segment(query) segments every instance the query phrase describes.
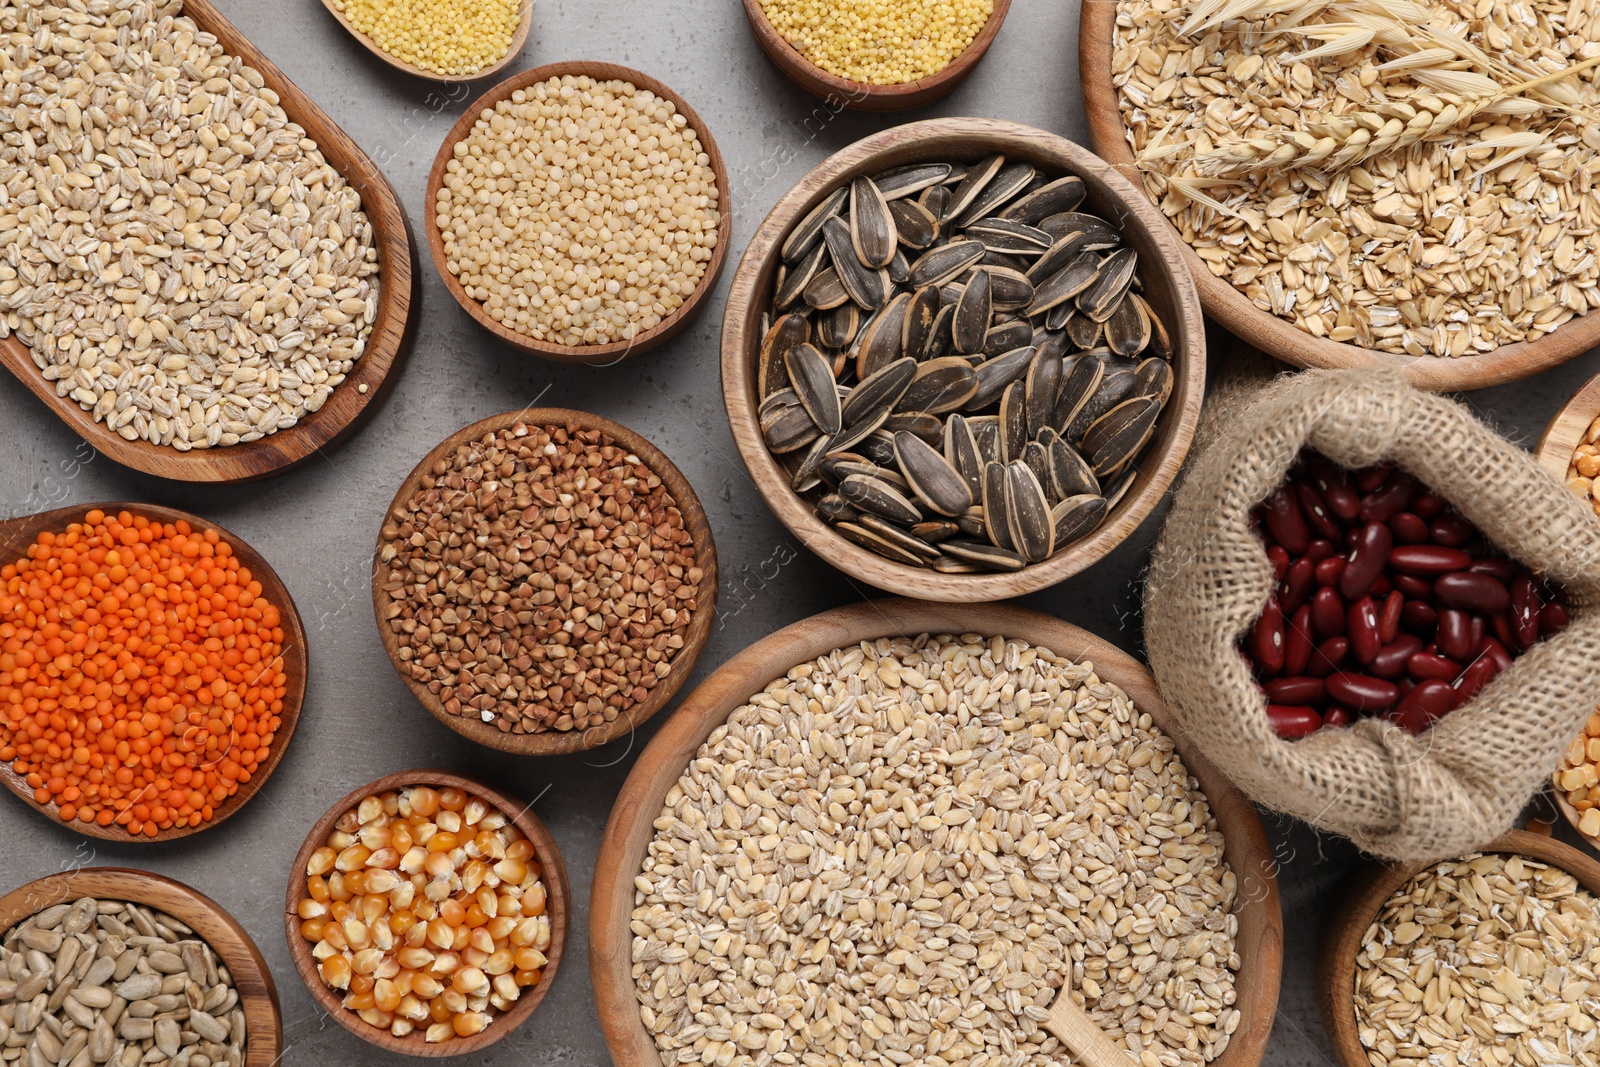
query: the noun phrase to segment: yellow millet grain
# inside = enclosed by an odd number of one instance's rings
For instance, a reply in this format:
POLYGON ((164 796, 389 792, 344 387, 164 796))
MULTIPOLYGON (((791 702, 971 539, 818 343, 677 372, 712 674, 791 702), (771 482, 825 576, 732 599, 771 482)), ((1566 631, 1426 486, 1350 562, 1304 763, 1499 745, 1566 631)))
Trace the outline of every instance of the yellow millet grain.
POLYGON ((696 133, 672 103, 624 81, 565 76, 522 89, 481 114, 470 132, 454 148, 433 208, 450 272, 495 321, 536 340, 573 346, 629 340, 657 326, 693 293, 704 275, 719 238, 719 195, 715 173, 696 133))
POLYGON ((334 0, 334 5, 360 33, 367 35, 380 49, 408 63, 440 75, 453 76, 470 75, 503 59, 509 51, 520 22, 520 0, 334 0))
POLYGON ((760 0, 767 17, 777 31, 814 64, 832 75, 867 84, 885 85, 910 83, 933 75, 950 65, 973 41, 993 13, 995 0, 760 0))

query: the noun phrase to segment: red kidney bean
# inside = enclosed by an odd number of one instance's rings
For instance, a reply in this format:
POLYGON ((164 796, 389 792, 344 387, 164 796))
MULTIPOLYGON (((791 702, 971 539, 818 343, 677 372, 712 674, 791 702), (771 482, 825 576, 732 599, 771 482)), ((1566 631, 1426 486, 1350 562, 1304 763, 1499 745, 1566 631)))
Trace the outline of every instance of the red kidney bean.
POLYGON ((1445 608, 1468 609, 1484 612, 1497 612, 1506 610, 1510 604, 1510 594, 1503 583, 1490 574, 1469 571, 1440 575, 1434 582, 1434 595, 1438 604, 1445 608))
POLYGON ((1389 718, 1412 734, 1420 734, 1435 721, 1450 711, 1456 705, 1457 693, 1448 682, 1437 680, 1427 680, 1419 684, 1403 697, 1389 718))
POLYGON ((1539 613, 1539 625, 1541 633, 1547 635, 1552 635, 1565 629, 1569 622, 1569 614, 1567 608, 1560 601, 1552 600, 1544 604, 1539 613))
POLYGON ((1327 487, 1322 493, 1331 513, 1346 524, 1357 521, 1360 513, 1360 495, 1347 485, 1327 487))
POLYGON ((1408 600, 1402 609, 1402 624, 1405 628, 1415 631, 1424 631, 1431 634, 1437 626, 1438 616, 1436 611, 1430 604, 1417 600, 1408 600))
POLYGON ((1438 611, 1438 625, 1436 638, 1440 652, 1451 659, 1464 662, 1475 652, 1476 644, 1471 637, 1471 620, 1465 612, 1452 609, 1438 611))
POLYGON ((1494 635, 1503 646, 1511 646, 1515 644, 1515 635, 1509 611, 1495 612, 1489 619, 1489 623, 1494 635))
POLYGON ((1342 636, 1336 636, 1323 641, 1315 650, 1306 669, 1306 674, 1323 678, 1337 670, 1347 656, 1349 645, 1348 639, 1342 636))
POLYGON ((1409 660, 1423 648, 1422 639, 1414 635, 1408 634, 1399 637, 1382 648, 1371 660, 1369 668, 1375 676, 1390 680, 1399 680, 1406 674, 1409 660))
POLYGON ((1346 611, 1344 603, 1334 589, 1323 587, 1313 596, 1311 604, 1313 627, 1317 637, 1324 639, 1345 633, 1346 611))
POLYGON ((1403 511, 1390 518, 1387 523, 1394 535, 1395 543, 1403 545, 1411 545, 1422 544, 1428 540, 1428 524, 1412 512, 1403 511))
POLYGON ((1471 647, 1475 652, 1481 648, 1486 635, 1486 624, 1483 616, 1476 614, 1469 614, 1469 631, 1471 647))
POLYGON ((1333 699, 1358 711, 1382 711, 1392 706, 1399 698, 1399 689, 1393 683, 1361 674, 1346 672, 1336 672, 1328 677, 1326 683, 1328 695, 1333 699))
POLYGON ((1284 672, 1289 675, 1301 675, 1305 673, 1315 647, 1312 622, 1312 608, 1307 604, 1300 607, 1294 614, 1286 629, 1285 638, 1285 655, 1284 672))
POLYGON ((1457 706, 1465 704, 1475 698, 1478 694, 1500 671, 1495 661, 1487 656, 1483 656, 1472 662, 1452 684, 1457 692, 1457 706))
POLYGON ((1283 614, 1275 597, 1269 597, 1263 612, 1250 631, 1248 648, 1253 660, 1268 674, 1275 674, 1282 670, 1284 659, 1284 637, 1283 614))
POLYGON ((1350 640, 1351 651, 1361 663, 1369 664, 1382 646, 1379 635, 1376 607, 1371 597, 1363 596, 1350 605, 1346 617, 1346 632, 1350 640))
POLYGON ((1466 545, 1476 533, 1475 529, 1461 517, 1453 513, 1445 513, 1432 520, 1430 527, 1430 539, 1434 544, 1447 547, 1460 547, 1466 545))
POLYGON ((1284 740, 1296 740, 1310 735, 1320 729, 1323 724, 1322 716, 1313 708, 1300 706, 1288 706, 1268 703, 1267 714, 1270 722, 1276 734, 1284 740))
POLYGON ((1383 523, 1407 507, 1416 493, 1417 484, 1414 478, 1402 471, 1398 471, 1378 490, 1370 493, 1363 498, 1360 512, 1362 520, 1369 523, 1383 523))
POLYGON ((1430 520, 1440 513, 1446 507, 1446 500, 1434 493, 1424 490, 1413 499, 1411 509, 1413 513, 1425 520, 1430 520))
POLYGON ((1410 574, 1396 574, 1392 575, 1393 586, 1412 600, 1430 600, 1432 596, 1432 585, 1430 581, 1410 574))
POLYGON ((1413 544, 1397 546, 1390 552, 1389 564, 1397 570, 1417 575, 1437 575, 1466 569, 1474 564, 1472 559, 1465 553, 1455 549, 1432 545, 1413 544))
POLYGON ((1323 560, 1316 564, 1314 571, 1315 581, 1318 587, 1328 587, 1337 585, 1348 562, 1344 556, 1335 556, 1323 560))
POLYGON ((1368 592, 1374 599, 1380 599, 1387 596, 1394 588, 1390 575, 1381 573, 1373 582, 1368 592))
POLYGON ((1512 660, 1510 653, 1504 645, 1493 639, 1486 639, 1480 651, 1480 655, 1491 660, 1496 664, 1497 672, 1506 670, 1510 667, 1512 660))
POLYGON ((1462 669, 1458 663, 1435 652, 1426 649, 1412 654, 1407 661, 1407 672, 1418 681, 1437 680, 1450 681, 1459 676, 1462 669))
POLYGON ((1279 595, 1282 611, 1287 615, 1292 615, 1307 599, 1314 589, 1314 566, 1308 558, 1301 558, 1293 563, 1280 586, 1279 595))
POLYGON ((1356 473, 1355 477, 1356 487, 1361 493, 1366 494, 1375 492, 1387 482, 1394 469, 1392 464, 1385 463, 1356 473))
POLYGON ((1416 681, 1407 676, 1398 679, 1395 683, 1402 700, 1417 685, 1416 681))
POLYGON ((1270 545, 1267 550, 1267 556, 1272 567, 1274 581, 1281 581, 1291 565, 1291 558, 1287 550, 1279 545, 1270 545))
POLYGON ((1468 568, 1470 572, 1490 575, 1502 583, 1508 583, 1519 573, 1520 567, 1511 560, 1500 558, 1475 559, 1468 568))
POLYGON ((1405 595, 1397 589, 1390 592, 1384 599, 1377 613, 1379 640, 1386 645, 1395 641, 1399 633, 1405 595))
POLYGON ((1307 676, 1276 678, 1265 683, 1263 687, 1270 701, 1274 703, 1292 705, 1318 705, 1326 700, 1325 682, 1322 678, 1307 676))
POLYGON ((1386 565, 1392 548, 1393 540, 1391 531, 1380 522, 1369 522, 1358 534, 1350 559, 1339 581, 1339 592, 1348 600, 1354 600, 1368 593, 1386 565))
POLYGON ((1313 482, 1319 490, 1325 493, 1332 487, 1348 487, 1350 482, 1350 472, 1320 453, 1308 451, 1301 454, 1300 460, 1313 482))
POLYGON ((1354 720, 1354 713, 1347 707, 1337 704, 1332 704, 1323 714, 1323 727, 1337 727, 1349 725, 1354 720))
POLYGON ((1520 651, 1528 649, 1538 638, 1541 601, 1536 582, 1530 575, 1523 573, 1514 579, 1510 588, 1511 600, 1511 620, 1515 647, 1520 651))
POLYGON ((1295 487, 1302 513, 1309 526, 1324 538, 1331 539, 1339 537, 1342 532, 1340 525, 1334 521, 1321 494, 1310 483, 1298 482, 1295 487))
POLYGON ((1304 557, 1314 564, 1318 564, 1334 555, 1337 550, 1334 542, 1323 538, 1315 538, 1309 544, 1304 557))
POLYGON ((1305 553, 1311 538, 1305 519, 1291 489, 1286 485, 1280 487, 1268 498, 1265 508, 1265 519, 1269 533, 1274 541, 1285 548, 1292 556, 1305 553))

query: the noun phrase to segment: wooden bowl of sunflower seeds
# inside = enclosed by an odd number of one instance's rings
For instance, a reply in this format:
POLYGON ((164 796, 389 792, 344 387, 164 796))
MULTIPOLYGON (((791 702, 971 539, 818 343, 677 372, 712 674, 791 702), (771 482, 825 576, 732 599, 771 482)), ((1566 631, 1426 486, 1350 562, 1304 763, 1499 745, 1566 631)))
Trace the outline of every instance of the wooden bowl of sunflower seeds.
POLYGON ((1138 189, 1091 153, 1049 132, 993 119, 951 118, 908 124, 870 137, 826 160, 778 203, 750 244, 730 290, 722 343, 723 396, 743 462, 770 507, 805 545, 856 579, 930 601, 976 602, 1022 596, 1075 575, 1110 552, 1141 524, 1170 485, 1188 451, 1200 411, 1205 375, 1205 340, 1199 301, 1172 229, 1138 189))

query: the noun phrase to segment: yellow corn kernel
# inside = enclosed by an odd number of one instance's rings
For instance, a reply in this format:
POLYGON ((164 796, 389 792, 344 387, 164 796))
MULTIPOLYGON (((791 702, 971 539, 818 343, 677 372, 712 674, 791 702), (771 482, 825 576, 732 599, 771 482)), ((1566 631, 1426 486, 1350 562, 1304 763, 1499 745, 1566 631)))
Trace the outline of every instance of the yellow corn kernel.
POLYGON ((376 1008, 381 1011, 393 1012, 397 1010, 402 999, 402 995, 391 980, 380 979, 376 982, 373 994, 376 1008))
POLYGON ((390 1031, 393 1036, 402 1038, 407 1036, 414 1031, 415 1025, 411 1020, 401 1017, 396 1017, 390 1027, 390 1031))
POLYGON ((325 904, 310 898, 302 898, 297 905, 297 914, 301 919, 308 920, 322 917, 327 915, 329 910, 325 904))
POLYGON ((419 970, 427 967, 434 961, 434 953, 424 948, 412 947, 408 946, 400 949, 396 954, 396 960, 402 967, 413 970, 419 970))
POLYGON ((490 955, 483 965, 483 971, 492 976, 500 976, 509 973, 515 967, 515 955, 511 949, 498 949, 490 955))
POLYGON ((428 1018, 428 1012, 425 1003, 413 993, 407 993, 401 997, 400 1001, 396 1008, 396 1013, 404 1018, 413 1022, 420 1022, 428 1018))
MULTIPOLYGON (((411 813, 426 818, 433 816, 439 808, 439 794, 430 787, 422 786, 407 791, 406 798, 411 813)), ((405 810, 404 804, 401 810, 405 810)))
POLYGON ((368 927, 363 923, 352 917, 341 924, 341 929, 347 942, 352 950, 359 951, 370 946, 371 940, 371 933, 368 927))
POLYGON ((334 869, 337 853, 334 849, 325 846, 315 850, 308 861, 306 873, 311 876, 324 876, 334 869))
POLYGON ((324 960, 318 969, 319 975, 325 984, 331 988, 343 990, 349 987, 352 975, 352 968, 349 960, 341 956, 335 956, 324 960))
POLYGON ((453 1027, 447 1022, 435 1022, 428 1027, 425 1033, 425 1040, 430 1043, 437 1043, 451 1039, 455 1034, 453 1027))
POLYGON ((372 850, 361 844, 355 844, 339 853, 335 862, 335 869, 346 873, 360 870, 372 854, 372 850))
POLYGON ((454 988, 446 988, 436 999, 444 1005, 451 1013, 458 1014, 468 1010, 467 996, 454 988))
POLYGON ((366 975, 372 975, 384 957, 383 951, 375 948, 367 948, 356 952, 351 961, 352 970, 357 974, 366 975))
POLYGON ((427 972, 436 976, 443 977, 454 973, 462 964, 461 955, 452 951, 438 954, 428 967, 427 972))
POLYGON ((441 920, 453 926, 460 926, 465 922, 466 910, 459 900, 451 898, 440 903, 439 916, 441 920))
POLYGON ((461 812, 465 825, 474 826, 481 822, 491 809, 485 801, 478 797, 469 797, 461 812))
POLYGON ((413 980, 412 987, 415 995, 423 1000, 430 1001, 441 993, 445 987, 438 977, 427 974, 417 974, 413 980))
POLYGON ((476 967, 466 966, 457 970, 451 977, 451 987, 469 997, 487 995, 490 989, 490 982, 485 972, 476 967))
POLYGON ((317 942, 323 939, 326 928, 326 920, 318 919, 312 919, 301 922, 300 931, 302 937, 311 942, 317 942))
POLYGON ((462 811, 466 805, 467 797, 463 791, 454 787, 445 787, 438 792, 440 807, 445 810, 458 813, 462 811))
POLYGON ((312 876, 307 879, 307 893, 314 900, 325 903, 331 899, 328 881, 324 878, 319 876, 312 876))
POLYGON ((460 1037, 470 1037, 482 1032, 489 1024, 491 1020, 488 1014, 481 1012, 462 1012, 452 1022, 454 1033, 460 1037))
POLYGON ((508 855, 506 859, 500 861, 494 865, 493 871, 503 882, 518 886, 529 871, 527 865, 522 859, 515 859, 508 855))
POLYGON ((459 842, 458 835, 449 831, 441 830, 428 841, 427 848, 430 853, 439 853, 448 852, 458 846, 459 842))
POLYGON ((495 995, 505 1001, 516 1001, 520 995, 521 989, 517 984, 514 975, 509 972, 496 975, 492 983, 495 995))
POLYGON ((411 829, 407 823, 397 823, 391 828, 390 846, 400 854, 403 855, 408 852, 414 843, 411 829))

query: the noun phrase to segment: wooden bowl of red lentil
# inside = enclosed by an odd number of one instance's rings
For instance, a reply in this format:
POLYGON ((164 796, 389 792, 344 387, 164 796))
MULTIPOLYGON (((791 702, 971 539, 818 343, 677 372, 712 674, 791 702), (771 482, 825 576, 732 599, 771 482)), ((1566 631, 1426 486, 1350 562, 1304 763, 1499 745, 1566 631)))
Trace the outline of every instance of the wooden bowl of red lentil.
POLYGON ((763 0, 743 0, 746 16, 759 44, 774 64, 795 83, 829 103, 864 111, 890 112, 918 107, 932 102, 950 93, 970 75, 988 51, 1009 12, 1011 0, 994 0, 993 11, 969 44, 946 66, 934 73, 910 82, 890 84, 873 84, 843 77, 825 70, 808 58, 775 27, 765 11, 763 0))
POLYGON ((522 352, 558 362, 610 366, 652 350, 678 334, 694 320, 717 285, 730 245, 733 218, 727 169, 707 124, 681 96, 660 81, 626 66, 595 61, 570 61, 537 67, 502 81, 471 103, 446 136, 430 171, 427 186, 427 220, 423 223, 434 264, 447 289, 464 311, 492 334, 522 352), (482 116, 524 90, 555 78, 588 77, 598 82, 623 81, 670 104, 695 133, 715 179, 718 196, 717 240, 694 290, 654 326, 629 339, 573 345, 538 339, 512 328, 493 317, 450 268, 450 258, 441 235, 437 207, 449 165, 482 116))
MULTIPOLYGON (((106 503, 72 506, 0 522, 0 568, 16 561, 44 534, 59 535, 98 511, 109 518, 128 516, 161 525, 168 539, 186 529, 202 533, 192 541, 196 557, 220 558, 223 545, 249 577, 240 584, 276 611, 250 623, 252 634, 270 625, 271 641, 282 648, 274 663, 281 679, 282 694, 252 693, 267 669, 243 670, 255 648, 227 648, 231 635, 213 631, 182 665, 175 656, 145 663, 142 677, 147 684, 166 669, 170 678, 193 670, 193 655, 203 650, 208 659, 206 666, 185 678, 195 683, 188 691, 222 682, 225 696, 239 695, 229 682, 245 685, 244 697, 277 722, 263 733, 252 715, 247 731, 237 732, 231 707, 226 716, 207 717, 201 708, 213 706, 196 701, 184 736, 174 736, 166 716, 149 709, 137 721, 120 713, 117 726, 98 742, 99 751, 80 742, 75 753, 62 753, 54 767, 63 773, 69 769, 64 761, 83 755, 83 785, 98 789, 101 783, 95 779, 114 760, 141 756, 140 745, 149 732, 163 733, 170 778, 159 778, 147 786, 162 794, 157 802, 133 796, 113 815, 109 806, 93 811, 85 787, 71 786, 79 795, 68 801, 66 788, 57 794, 39 772, 19 772, 17 746, 5 740, 6 731, 0 728, 0 781, 31 807, 85 835, 111 841, 134 842, 164 842, 196 834, 230 819, 262 788, 281 761, 295 731, 304 698, 308 671, 308 646, 304 628, 288 590, 264 558, 240 538, 216 524, 175 509, 140 503, 106 503), (226 743, 195 750, 196 739, 187 735, 202 728, 226 743), (217 777, 210 800, 193 785, 196 774, 217 777), (170 806, 196 803, 200 804, 186 824, 175 818, 170 806), (215 541, 203 535, 214 530, 215 541)), ((16 654, 22 651, 14 623, 6 618, 15 606, 17 578, 0 569, 0 680, 26 668, 16 662, 16 654)), ((110 609, 105 598, 91 605, 86 599, 74 622, 74 632, 104 642, 115 637, 89 615, 110 609)), ((225 619, 214 622, 211 631, 227 630, 240 611, 238 599, 223 600, 225 619)), ((131 590, 118 607, 127 607, 134 595, 162 599, 166 595, 149 584, 131 590)), ((122 699, 116 689, 131 682, 112 681, 109 693, 94 696, 98 703, 122 699)), ((120 645, 126 655, 155 655, 139 651, 153 641, 147 632, 139 650, 120 645)), ((72 729, 78 717, 69 712, 55 729, 72 729)), ((10 684, 0 685, 0 705, 18 708, 5 699, 10 684)), ((55 724, 38 719, 45 711, 37 709, 32 716, 38 727, 55 724)), ((175 605, 167 615, 172 624, 180 619, 175 605)), ((125 536, 140 537, 134 527, 124 527, 125 536)), ((31 697, 19 694, 24 706, 31 697)))
POLYGON ((570 925, 571 893, 565 868, 557 843, 529 805, 472 778, 441 770, 419 770, 394 773, 360 787, 331 806, 310 831, 291 868, 285 901, 284 929, 294 967, 320 1009, 342 1027, 376 1047, 404 1055, 433 1058, 460 1056, 479 1052, 505 1038, 526 1022, 549 992, 563 956, 570 925), (549 945, 543 952, 547 960, 535 982, 518 997, 510 1010, 493 1013, 486 1027, 477 1033, 429 1043, 424 1025, 402 1036, 369 1023, 343 1004, 343 998, 322 980, 312 943, 304 936, 300 905, 311 898, 308 871, 313 854, 325 845, 343 815, 358 808, 364 798, 425 787, 440 794, 451 789, 478 798, 505 817, 531 845, 545 894, 544 914, 549 917, 549 945))
MULTIPOLYGON (((481 745, 520 755, 560 755, 596 748, 623 736, 660 711, 686 681, 710 636, 717 598, 718 570, 710 524, 690 484, 666 455, 634 431, 596 415, 563 409, 535 408, 509 412, 480 421, 450 436, 425 457, 405 480, 386 513, 375 556, 373 598, 381 639, 397 672, 420 703, 444 725, 481 745), (686 627, 677 629, 682 643, 666 660, 667 672, 640 694, 624 698, 611 717, 600 722, 518 732, 504 715, 458 714, 449 707, 440 680, 420 681, 408 667, 412 648, 402 642, 393 621, 401 616, 395 605, 403 600, 390 589, 383 553, 393 531, 389 529, 419 491, 426 487, 452 456, 476 442, 516 427, 557 428, 567 434, 596 432, 660 478, 660 486, 678 512, 692 552, 698 580, 686 572, 684 588, 693 587, 691 615, 686 627)), ((561 610, 562 628, 569 632, 577 619, 576 606, 561 610)), ((661 594, 652 589, 652 619, 660 619, 661 594)), ((516 668, 524 678, 539 674, 531 662, 516 668)), ((543 705, 534 702, 520 705, 538 714, 543 705)), ((559 643, 560 635, 550 634, 550 643, 559 643)), ((550 618, 538 624, 547 628, 550 618)))

